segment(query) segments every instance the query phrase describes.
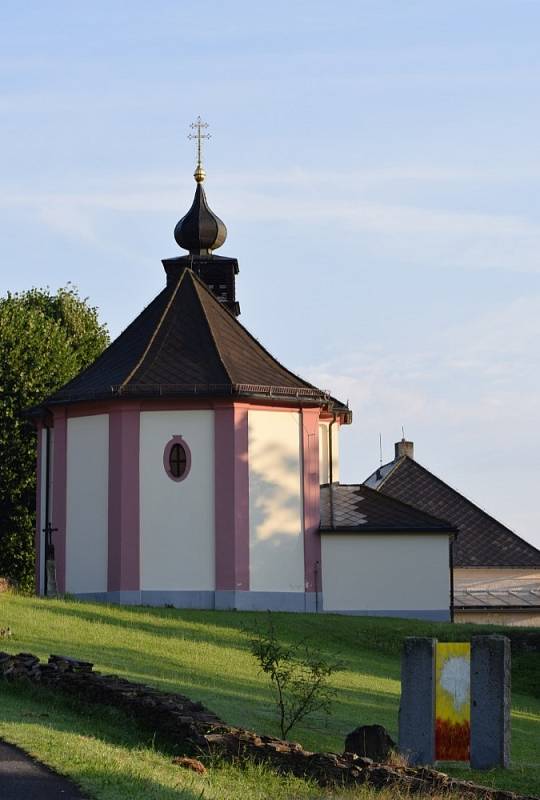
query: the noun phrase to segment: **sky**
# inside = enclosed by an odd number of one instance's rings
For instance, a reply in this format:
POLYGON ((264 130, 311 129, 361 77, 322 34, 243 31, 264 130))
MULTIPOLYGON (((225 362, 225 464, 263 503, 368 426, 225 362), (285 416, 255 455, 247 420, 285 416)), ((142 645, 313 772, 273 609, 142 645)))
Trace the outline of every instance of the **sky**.
POLYGON ((414 441, 417 460, 522 536, 540 547, 540 200, 540 47, 540 0, 328 0, 253 2, 95 0, 91 3, 32 0, 3 0, 0 9, 0 293, 74 283, 116 336, 165 285, 161 259, 180 254, 171 232, 192 202, 195 153, 188 126, 200 114, 209 124, 212 137, 205 148, 206 190, 210 206, 225 221, 230 235, 219 253, 240 259, 237 289, 242 321, 276 357, 294 371, 351 404, 354 422, 341 435, 341 481, 362 482, 379 464, 379 434, 384 462, 393 459, 393 444, 403 435, 414 441))

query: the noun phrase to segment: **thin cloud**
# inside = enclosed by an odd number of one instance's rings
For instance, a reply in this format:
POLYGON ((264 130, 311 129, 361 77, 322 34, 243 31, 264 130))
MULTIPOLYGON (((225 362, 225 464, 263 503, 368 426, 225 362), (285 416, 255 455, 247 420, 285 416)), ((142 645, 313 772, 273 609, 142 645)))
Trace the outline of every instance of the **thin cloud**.
MULTIPOLYGON (((283 222, 309 225, 331 221, 350 235, 357 233, 373 237, 380 254, 434 267, 451 265, 467 269, 492 267, 533 272, 540 271, 540 224, 522 215, 429 208, 366 198, 367 189, 360 179, 344 188, 339 176, 333 175, 333 184, 327 174, 311 175, 311 192, 290 193, 291 180, 305 187, 306 175, 300 172, 281 184, 273 175, 251 180, 248 185, 229 181, 223 176, 213 184, 213 201, 217 207, 226 201, 229 222, 283 222), (328 203, 329 193, 340 200, 328 203)), ((133 179, 117 179, 113 185, 96 187, 83 192, 11 192, 6 188, 1 194, 0 205, 5 208, 28 208, 36 210, 41 221, 57 232, 63 230, 70 236, 79 232, 81 239, 90 241, 97 222, 93 218, 102 211, 131 214, 148 213, 178 214, 180 197, 191 195, 191 180, 167 177, 160 180, 146 176, 133 179)), ((444 179, 447 172, 419 170, 416 181, 444 179)), ((414 167, 393 172, 394 179, 402 180, 406 174, 414 175, 414 167)), ((375 180, 376 171, 367 174, 366 182, 375 180)))
POLYGON ((385 444, 385 461, 393 457, 390 447, 401 435, 401 424, 416 442, 420 461, 536 545, 540 546, 539 520, 535 491, 528 476, 538 475, 537 438, 539 382, 537 343, 540 339, 540 295, 520 298, 496 312, 490 312, 459 326, 431 334, 428 346, 414 353, 402 351, 397 341, 392 350, 378 346, 347 352, 327 362, 302 369, 301 373, 317 385, 328 386, 336 397, 349 400, 354 416, 354 425, 342 435, 342 480, 361 481, 378 465, 378 433, 382 431, 385 444))

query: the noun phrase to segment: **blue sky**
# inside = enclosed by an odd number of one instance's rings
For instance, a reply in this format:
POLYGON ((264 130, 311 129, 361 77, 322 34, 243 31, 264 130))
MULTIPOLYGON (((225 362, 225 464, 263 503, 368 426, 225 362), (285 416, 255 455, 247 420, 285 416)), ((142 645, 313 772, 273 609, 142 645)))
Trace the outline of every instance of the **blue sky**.
POLYGON ((212 126, 205 159, 208 201, 229 227, 229 238, 220 253, 240 258, 238 289, 243 323, 286 365, 350 402, 356 420, 342 435, 342 480, 360 481, 379 464, 379 431, 387 461, 403 425, 420 462, 540 547, 540 513, 538 509, 540 377, 540 241, 539 164, 540 4, 537 0, 357 0, 353 2, 137 2, 5 2, 0 10, 0 292, 74 282, 117 335, 164 285, 160 259, 178 254, 171 230, 192 202, 194 150, 186 138, 189 123, 200 113, 212 126))

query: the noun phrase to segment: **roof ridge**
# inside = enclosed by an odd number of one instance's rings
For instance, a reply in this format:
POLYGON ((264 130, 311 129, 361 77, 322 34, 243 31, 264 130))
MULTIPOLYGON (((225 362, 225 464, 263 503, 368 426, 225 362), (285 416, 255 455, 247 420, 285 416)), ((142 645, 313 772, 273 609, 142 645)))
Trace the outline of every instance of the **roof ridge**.
POLYGON ((141 356, 126 378, 122 382, 119 387, 120 392, 128 383, 141 366, 149 352, 165 320, 177 294, 185 274, 185 269, 181 274, 173 291, 165 307, 151 337, 150 338, 141 356))
POLYGON ((428 474, 438 482, 449 489, 471 505, 483 515, 491 520, 525 545, 537 553, 540 553, 540 550, 520 536, 503 523, 498 520, 474 502, 460 492, 448 483, 436 475, 416 460, 406 456, 402 456, 401 461, 408 459, 421 470, 428 474))
POLYGON ((215 335, 207 315, 206 310, 199 294, 199 290, 201 286, 207 291, 213 301, 218 304, 219 307, 223 309, 236 321, 236 319, 232 313, 227 308, 222 305, 204 283, 189 267, 184 272, 189 271, 202 312, 208 329, 220 362, 228 379, 232 385, 233 383, 232 378, 226 365, 215 335))
POLYGON ((97 356, 95 360, 86 365, 83 369, 67 381, 54 392, 48 395, 42 402, 39 407, 44 406, 59 395, 62 395, 67 387, 95 369, 95 366, 104 360, 119 341, 129 330, 136 326, 153 305, 158 301, 167 290, 165 286, 140 312, 135 318, 122 329, 118 336, 109 343, 101 353, 97 356))
POLYGON ((220 303, 211 291, 197 275, 193 272, 193 278, 196 283, 203 288, 204 292, 209 295, 214 302, 230 318, 253 343, 257 347, 261 349, 264 353, 284 371, 300 382, 304 384, 305 387, 313 389, 319 392, 323 395, 326 393, 318 387, 302 378, 301 376, 293 372, 286 367, 276 358, 268 350, 236 317, 232 312, 220 303))
MULTIPOLYGON (((403 460, 406 456, 402 456, 398 459, 393 459, 394 464, 388 472, 383 476, 378 485, 376 491, 378 491, 384 484, 389 477, 393 474, 395 470, 403 460)), ((377 469, 382 469, 393 462, 387 462, 389 463, 377 469)), ((376 470, 365 480, 368 480, 373 474, 377 472, 376 470)))
MULTIPOLYGON (((191 267, 185 267, 184 269, 189 271, 191 276, 196 284, 203 289, 205 293, 209 295, 214 302, 218 304, 216 305, 221 309, 245 330, 247 330, 238 321, 235 314, 226 306, 218 300, 214 294, 203 280, 197 274, 191 267)), ((222 256, 214 256, 217 258, 225 258, 222 256)))

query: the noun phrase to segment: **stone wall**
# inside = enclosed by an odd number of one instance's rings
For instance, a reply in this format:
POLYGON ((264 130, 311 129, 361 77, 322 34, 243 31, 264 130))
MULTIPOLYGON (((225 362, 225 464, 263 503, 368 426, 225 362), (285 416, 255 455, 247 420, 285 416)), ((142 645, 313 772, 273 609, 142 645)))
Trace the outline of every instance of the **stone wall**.
POLYGON ((168 693, 112 675, 104 675, 94 671, 91 663, 52 654, 46 664, 31 654, 22 653, 15 655, 0 652, 0 679, 26 682, 60 691, 83 702, 102 704, 123 710, 140 725, 160 735, 180 751, 196 754, 201 758, 213 754, 230 761, 250 760, 267 765, 279 772, 313 779, 321 785, 338 785, 349 786, 365 784, 378 788, 394 787, 411 792, 454 792, 461 798, 483 798, 487 800, 533 800, 510 792, 493 790, 467 782, 455 780, 433 769, 401 767, 379 764, 353 754, 315 753, 304 750, 299 744, 257 734, 251 731, 226 725, 223 721, 199 702, 194 702, 184 695, 168 693))

